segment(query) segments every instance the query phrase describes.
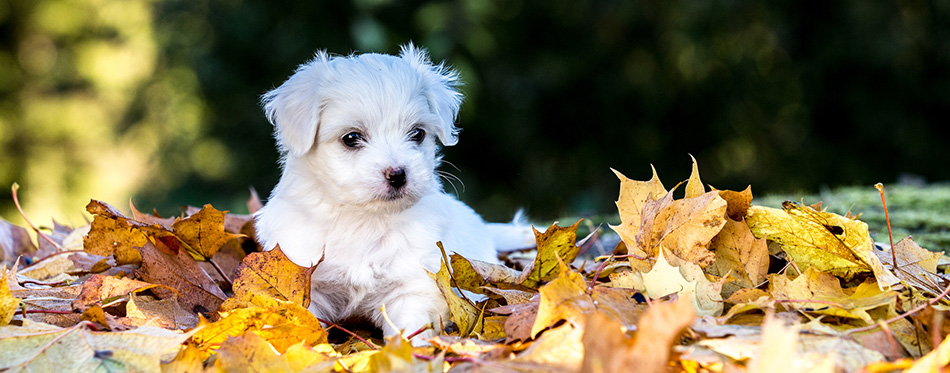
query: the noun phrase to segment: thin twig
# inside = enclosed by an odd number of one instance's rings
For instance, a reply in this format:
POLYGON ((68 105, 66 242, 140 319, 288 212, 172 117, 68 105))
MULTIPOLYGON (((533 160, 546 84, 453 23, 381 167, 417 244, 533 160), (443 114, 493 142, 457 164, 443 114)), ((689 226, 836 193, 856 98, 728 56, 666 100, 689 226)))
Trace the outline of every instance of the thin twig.
POLYGON ((233 284, 231 280, 224 272, 219 266, 216 262, 214 262, 212 258, 208 258, 208 261, 212 266, 224 280, 227 283, 229 287, 233 287, 233 284))
POLYGON ((16 314, 68 314, 72 314, 75 312, 69 311, 50 310, 36 309, 30 309, 28 310, 17 310, 13 313, 16 314))

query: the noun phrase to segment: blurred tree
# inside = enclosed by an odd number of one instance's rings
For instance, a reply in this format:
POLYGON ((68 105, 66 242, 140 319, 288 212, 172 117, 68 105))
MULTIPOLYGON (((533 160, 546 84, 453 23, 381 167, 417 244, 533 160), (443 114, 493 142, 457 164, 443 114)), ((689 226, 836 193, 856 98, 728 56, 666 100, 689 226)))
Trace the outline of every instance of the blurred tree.
MULTIPOLYGON (((941 127, 950 109, 950 3, 925 1, 812 3, 792 2, 749 3, 725 1, 691 2, 465 0, 417 1, 370 0, 272 3, 235 0, 150 1, 128 0, 0 0, 0 184, 22 183, 32 212, 78 211, 90 196, 119 204, 132 194, 140 207, 157 207, 165 214, 174 213, 176 203, 212 204, 241 211, 248 184, 265 196, 278 178, 277 153, 258 103, 259 95, 280 83, 319 48, 338 54, 398 51, 398 45, 412 40, 462 72, 467 97, 460 116, 462 142, 444 152, 465 184, 462 197, 490 219, 505 219, 519 205, 541 220, 561 215, 612 211, 618 183, 607 168, 613 167, 634 178, 648 177, 651 162, 670 186, 689 175, 689 152, 698 158, 704 180, 719 188, 755 187, 756 193, 813 189, 818 186, 888 181, 905 171, 933 180, 950 180, 950 169, 939 164, 950 155, 941 127)), ((0 213, 10 215, 9 198, 1 198, 0 213)))

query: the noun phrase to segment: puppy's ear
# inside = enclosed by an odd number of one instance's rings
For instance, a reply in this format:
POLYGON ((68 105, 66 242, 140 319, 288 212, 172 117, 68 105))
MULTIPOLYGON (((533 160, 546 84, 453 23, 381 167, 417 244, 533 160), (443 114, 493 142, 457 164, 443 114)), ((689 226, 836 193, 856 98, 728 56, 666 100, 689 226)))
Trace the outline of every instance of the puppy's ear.
POLYGON ((275 135, 281 152, 293 157, 303 156, 314 144, 319 124, 320 115, 323 105, 323 98, 320 91, 324 77, 329 69, 329 58, 326 52, 320 50, 312 60, 299 66, 293 75, 280 86, 262 95, 262 101, 267 118, 275 126, 275 135))
POLYGON ((425 84, 424 93, 430 107, 439 119, 435 134, 444 145, 449 146, 455 145, 458 140, 458 130, 455 126, 455 122, 463 96, 456 88, 460 83, 458 73, 442 64, 434 65, 425 50, 420 49, 410 43, 402 47, 400 56, 419 72, 425 84))

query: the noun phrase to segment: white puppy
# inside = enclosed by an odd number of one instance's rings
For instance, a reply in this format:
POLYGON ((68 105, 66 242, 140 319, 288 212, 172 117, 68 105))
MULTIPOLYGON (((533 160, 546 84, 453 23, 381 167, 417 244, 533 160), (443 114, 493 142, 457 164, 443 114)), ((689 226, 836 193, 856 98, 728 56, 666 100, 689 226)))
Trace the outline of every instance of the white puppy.
POLYGON ((256 214, 258 238, 266 250, 279 246, 294 263, 309 267, 325 257, 313 273, 311 313, 334 322, 353 316, 367 317, 389 336, 401 332, 386 323, 380 310, 383 305, 394 326, 408 334, 427 324, 449 323, 446 302, 424 269, 435 272, 439 269, 441 254, 435 242, 470 259, 497 262, 496 249, 525 247, 534 244, 531 229, 521 225, 486 224, 471 208, 444 193, 435 169, 440 165, 439 145, 455 145, 458 131, 454 125, 462 97, 456 89, 458 74, 440 65, 432 65, 426 53, 410 44, 403 47, 400 55, 365 54, 339 58, 320 51, 313 60, 300 66, 286 82, 263 96, 264 110, 276 130, 276 137, 283 159, 283 173, 266 206, 256 214))

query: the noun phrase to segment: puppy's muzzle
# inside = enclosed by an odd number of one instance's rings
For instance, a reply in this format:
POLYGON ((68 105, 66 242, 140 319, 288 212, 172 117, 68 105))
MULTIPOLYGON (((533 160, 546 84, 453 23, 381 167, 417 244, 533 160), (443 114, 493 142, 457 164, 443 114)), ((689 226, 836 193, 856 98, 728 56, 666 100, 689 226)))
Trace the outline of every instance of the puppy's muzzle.
POLYGON ((403 168, 388 168, 384 173, 385 178, 389 186, 394 190, 398 190, 402 188, 406 183, 407 179, 406 170, 403 168))

